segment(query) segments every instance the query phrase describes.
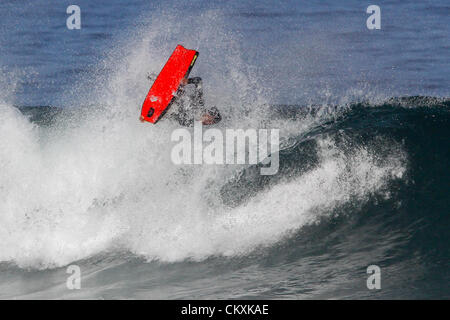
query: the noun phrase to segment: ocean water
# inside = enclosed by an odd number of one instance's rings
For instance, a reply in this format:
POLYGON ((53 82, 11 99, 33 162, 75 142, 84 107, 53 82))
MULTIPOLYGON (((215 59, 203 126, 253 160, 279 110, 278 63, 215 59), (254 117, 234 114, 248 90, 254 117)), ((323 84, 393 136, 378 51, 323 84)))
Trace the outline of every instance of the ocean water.
POLYGON ((366 26, 368 2, 354 1, 225 1, 61 1, 1 1, 0 7, 0 299, 450 299, 450 264, 449 209, 450 118, 449 1, 377 1, 381 9, 381 30, 369 30, 366 26), (280 129, 280 170, 275 176, 260 176, 259 165, 176 165, 169 159, 173 145, 169 136, 179 125, 164 118, 155 126, 138 122, 140 108, 150 85, 146 75, 159 71, 178 42, 201 53, 191 75, 203 77, 206 104, 216 106, 225 118, 216 129, 280 129), (81 30, 66 29, 66 8, 73 3, 81 7, 81 30), (370 264, 381 269, 381 289, 369 290, 366 283, 370 264), (67 285, 69 265, 81 270, 81 289, 70 290, 67 285))

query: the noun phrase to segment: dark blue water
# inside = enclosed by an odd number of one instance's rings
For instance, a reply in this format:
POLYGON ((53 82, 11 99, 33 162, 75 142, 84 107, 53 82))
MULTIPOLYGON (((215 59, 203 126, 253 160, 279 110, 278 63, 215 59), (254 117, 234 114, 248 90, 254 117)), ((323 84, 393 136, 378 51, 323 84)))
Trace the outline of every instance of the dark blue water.
POLYGON ((449 298, 450 237, 449 148, 450 125, 449 8, 448 1, 381 1, 381 30, 367 30, 366 23, 368 2, 233 1, 225 2, 201 1, 57 1, 2 1, 0 5, 0 298, 241 298, 412 299, 449 298), (276 176, 259 176, 259 166, 177 166, 170 162, 170 135, 177 125, 165 120, 152 127, 136 121, 149 84, 147 74, 158 72, 177 43, 199 50, 200 56, 191 75, 203 77, 206 103, 217 106, 225 118, 217 128, 279 128, 281 137, 280 170, 276 176), (66 29, 66 8, 72 4, 81 6, 81 30, 66 29), (81 267, 81 290, 69 290, 66 285, 68 265, 81 267), (369 290, 366 285, 368 265, 381 267, 381 290, 369 290))

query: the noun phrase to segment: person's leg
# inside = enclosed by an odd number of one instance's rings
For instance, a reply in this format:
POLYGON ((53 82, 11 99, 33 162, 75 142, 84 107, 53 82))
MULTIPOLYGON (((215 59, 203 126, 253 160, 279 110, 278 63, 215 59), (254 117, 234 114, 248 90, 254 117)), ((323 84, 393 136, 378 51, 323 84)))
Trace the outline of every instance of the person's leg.
POLYGON ((191 78, 188 78, 188 82, 187 83, 189 84, 200 85, 201 87, 202 81, 201 77, 195 77, 191 78))
POLYGON ((202 80, 200 77, 188 78, 188 84, 194 84, 196 89, 194 98, 195 103, 200 109, 202 113, 200 121, 201 120, 203 124, 208 125, 214 124, 220 122, 222 118, 217 108, 215 107, 206 107, 204 102, 203 95, 202 80))

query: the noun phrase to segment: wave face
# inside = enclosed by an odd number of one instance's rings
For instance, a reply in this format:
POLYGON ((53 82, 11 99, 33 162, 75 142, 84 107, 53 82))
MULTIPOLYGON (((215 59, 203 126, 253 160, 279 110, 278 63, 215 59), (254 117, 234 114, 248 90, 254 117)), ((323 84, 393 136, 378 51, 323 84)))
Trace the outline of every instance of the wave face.
MULTIPOLYGON (((279 174, 272 176, 260 176, 258 166, 175 166, 168 160, 171 144, 168 138, 172 124, 168 122, 153 130, 122 119, 107 127, 99 125, 96 113, 76 123, 87 111, 49 108, 15 108, 1 105, 0 135, 9 137, 1 140, 0 150, 1 244, 0 257, 2 268, 15 275, 25 272, 39 273, 43 268, 64 274, 65 265, 77 263, 90 274, 92 283, 117 283, 128 277, 133 279, 146 270, 152 274, 150 282, 158 282, 158 290, 147 289, 152 297, 183 297, 182 291, 157 291, 162 287, 169 288, 185 274, 190 287, 188 297, 229 297, 229 293, 222 293, 222 286, 237 285, 236 275, 249 269, 250 278, 242 281, 232 297, 398 297, 441 297, 446 294, 449 256, 449 144, 450 100, 425 97, 392 98, 379 104, 360 103, 341 106, 273 106, 265 108, 278 115, 272 122, 282 126, 279 174), (382 292, 375 294, 365 288, 365 268, 372 264, 379 265, 385 275, 382 292), (202 281, 195 268, 202 268, 217 282, 214 290, 197 290, 194 284, 202 281), (247 286, 257 279, 263 283, 258 292, 250 294, 247 286), (291 281, 284 287, 275 280, 289 275, 291 281), (112 276, 106 280, 96 274, 97 268, 112 276), (119 272, 124 268, 131 268, 128 276, 119 272)), ((104 291, 94 286, 88 295, 116 296, 120 290, 104 291)), ((44 295, 60 294, 61 284, 44 290, 44 295)))

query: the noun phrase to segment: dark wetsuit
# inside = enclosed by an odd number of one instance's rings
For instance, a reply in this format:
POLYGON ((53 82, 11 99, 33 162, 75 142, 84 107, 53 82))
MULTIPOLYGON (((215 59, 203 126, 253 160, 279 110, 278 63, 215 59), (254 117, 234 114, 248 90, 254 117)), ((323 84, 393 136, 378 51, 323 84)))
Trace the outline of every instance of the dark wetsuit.
POLYGON ((216 107, 205 107, 203 96, 202 81, 201 77, 195 77, 193 78, 189 78, 187 85, 182 87, 179 91, 168 115, 169 117, 178 121, 183 126, 192 126, 195 121, 200 121, 202 115, 207 114, 211 115, 214 118, 213 123, 217 123, 221 120, 221 116, 216 107), (189 86, 191 84, 194 86, 189 86))

